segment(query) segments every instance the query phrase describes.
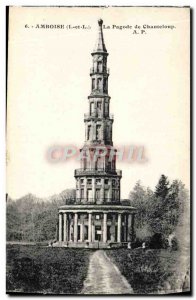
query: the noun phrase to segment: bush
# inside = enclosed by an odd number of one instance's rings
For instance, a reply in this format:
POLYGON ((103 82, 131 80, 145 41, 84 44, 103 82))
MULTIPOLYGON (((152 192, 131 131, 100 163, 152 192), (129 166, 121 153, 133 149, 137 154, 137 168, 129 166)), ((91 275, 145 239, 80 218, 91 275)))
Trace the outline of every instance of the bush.
POLYGON ((179 243, 176 237, 173 237, 172 242, 171 240, 171 244, 172 250, 174 250, 175 251, 179 249, 179 243))
POLYGON ((80 293, 83 287, 83 282, 87 275, 90 253, 91 255, 92 250, 86 249, 75 249, 35 246, 9 245, 7 248, 7 292, 37 293, 48 294, 75 294, 80 293))
POLYGON ((132 249, 142 247, 142 243, 145 242, 146 248, 157 249, 167 249, 169 245, 168 241, 163 234, 159 233, 156 233, 152 236, 148 236, 142 239, 137 237, 133 243, 132 244, 132 249))
POLYGON ((159 249, 163 248, 164 249, 168 248, 169 244, 168 241, 163 234, 159 233, 155 233, 151 238, 149 241, 149 247, 153 249, 159 249))

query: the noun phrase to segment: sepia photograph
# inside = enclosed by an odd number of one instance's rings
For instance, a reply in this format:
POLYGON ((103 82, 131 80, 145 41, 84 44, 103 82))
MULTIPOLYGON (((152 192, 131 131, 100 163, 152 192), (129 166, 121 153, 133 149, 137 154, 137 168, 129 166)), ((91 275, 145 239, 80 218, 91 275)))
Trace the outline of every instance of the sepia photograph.
POLYGON ((7 10, 7 97, 6 160, 7 177, 6 196, 6 294, 71 295, 146 295, 191 294, 191 246, 190 155, 190 51, 191 7, 161 7, 111 6, 89 7, 9 6, 7 10))

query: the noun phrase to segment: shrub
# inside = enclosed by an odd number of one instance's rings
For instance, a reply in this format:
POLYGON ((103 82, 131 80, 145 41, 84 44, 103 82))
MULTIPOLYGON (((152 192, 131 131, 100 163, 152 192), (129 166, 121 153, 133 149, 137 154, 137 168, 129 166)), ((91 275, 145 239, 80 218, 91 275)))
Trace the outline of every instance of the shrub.
POLYGON ((165 249, 167 248, 169 244, 168 245, 168 241, 163 234, 159 233, 156 233, 150 238, 149 243, 149 247, 153 249, 159 249, 163 248, 165 249))
POLYGON ((179 243, 176 237, 173 237, 172 241, 171 239, 171 244, 172 250, 176 250, 175 251, 179 249, 179 243))

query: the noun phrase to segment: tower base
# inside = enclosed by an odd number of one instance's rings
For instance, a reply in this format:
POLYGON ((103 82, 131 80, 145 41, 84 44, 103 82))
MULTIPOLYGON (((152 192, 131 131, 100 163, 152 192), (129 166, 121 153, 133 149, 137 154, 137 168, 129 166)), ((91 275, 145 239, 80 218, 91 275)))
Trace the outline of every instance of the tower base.
POLYGON ((118 204, 119 205, 90 205, 86 204, 84 205, 66 205, 59 208, 59 220, 57 244, 56 242, 53 246, 57 247, 88 248, 109 248, 122 247, 134 239, 134 216, 136 212, 135 208, 118 204))

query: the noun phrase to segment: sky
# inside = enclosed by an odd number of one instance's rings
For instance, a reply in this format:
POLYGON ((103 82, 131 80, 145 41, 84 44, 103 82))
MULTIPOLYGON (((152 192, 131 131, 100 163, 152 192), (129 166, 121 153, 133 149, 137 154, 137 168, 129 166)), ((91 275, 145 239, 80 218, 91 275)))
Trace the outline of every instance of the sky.
POLYGON ((73 145, 81 148, 84 142, 84 113, 88 112, 88 97, 91 87, 89 72, 92 62, 91 54, 97 37, 97 19, 102 18, 107 29, 104 29, 104 39, 108 54, 108 66, 110 70, 109 82, 110 112, 114 114, 113 135, 114 146, 119 147, 127 146, 143 147, 146 162, 117 162, 117 168, 122 169, 121 198, 127 198, 130 191, 138 180, 153 189, 162 173, 168 176, 170 180, 181 179, 189 189, 189 162, 190 156, 189 126, 190 86, 189 67, 189 8, 181 8, 61 8, 14 7, 10 12, 8 60, 7 141, 7 191, 14 200, 30 192, 40 197, 47 197, 66 189, 75 187, 74 170, 80 167, 79 161, 73 159, 57 163, 50 163, 47 158, 47 153, 51 146, 60 145, 73 145), (153 25, 175 26, 175 28, 148 29, 145 34, 133 34, 136 25, 142 29, 143 25, 153 25), (56 25, 64 25, 64 29, 41 29, 41 24, 56 25), (87 29, 77 29, 78 26, 86 25, 87 29), (117 29, 124 25, 124 29, 117 29))

